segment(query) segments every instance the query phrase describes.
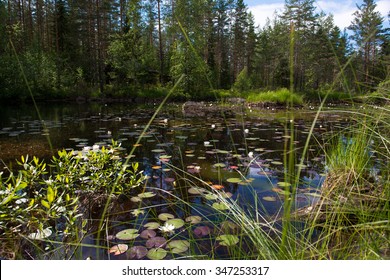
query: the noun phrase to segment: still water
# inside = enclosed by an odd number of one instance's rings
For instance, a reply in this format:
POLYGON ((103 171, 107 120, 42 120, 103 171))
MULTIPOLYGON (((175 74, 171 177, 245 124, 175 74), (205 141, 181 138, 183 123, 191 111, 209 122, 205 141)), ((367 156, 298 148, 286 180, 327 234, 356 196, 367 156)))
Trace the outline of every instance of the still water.
MULTIPOLYGON (((191 115, 187 113, 182 104, 170 104, 164 107, 145 130, 158 105, 106 104, 96 103, 92 104, 41 104, 37 110, 31 105, 15 106, 2 106, 0 113, 0 167, 15 167, 15 159, 27 154, 48 160, 58 149, 81 150, 94 145, 107 146, 114 140, 119 142, 124 156, 134 149, 132 161, 137 161, 148 177, 147 188, 160 189, 168 193, 180 183, 185 185, 185 199, 190 207, 177 206, 162 201, 163 194, 152 199, 151 205, 155 205, 153 215, 168 213, 180 218, 191 215, 198 215, 213 220, 218 219, 209 208, 210 202, 195 188, 198 182, 206 182, 223 187, 222 191, 246 211, 252 211, 255 204, 261 214, 268 217, 277 217, 282 210, 285 187, 285 160, 292 152, 295 169, 300 171, 298 193, 295 199, 295 207, 299 208, 314 203, 326 171, 325 157, 323 150, 331 135, 348 124, 349 120, 334 110, 329 110, 321 114, 313 128, 313 134, 308 138, 315 114, 315 110, 296 109, 287 111, 270 108, 264 109, 249 108, 243 105, 220 107, 213 103, 205 104, 214 110, 192 107, 191 115), (303 149, 307 140, 309 144, 307 152, 303 155, 303 149), (302 156, 305 160, 299 165, 302 156), (143 131, 146 132, 138 142, 143 131), (198 115, 195 110, 202 110, 198 115)), ((119 231, 129 227, 129 223, 134 227, 153 221, 151 212, 142 213, 135 219, 131 212, 137 207, 130 203, 121 202, 121 213, 111 225, 108 233, 113 236, 119 231)), ((91 250, 86 247, 81 249, 82 258, 92 255, 96 258, 106 258, 108 254, 97 255, 96 250, 91 250)), ((84 242, 93 244, 95 236, 91 234, 85 238, 84 242)))

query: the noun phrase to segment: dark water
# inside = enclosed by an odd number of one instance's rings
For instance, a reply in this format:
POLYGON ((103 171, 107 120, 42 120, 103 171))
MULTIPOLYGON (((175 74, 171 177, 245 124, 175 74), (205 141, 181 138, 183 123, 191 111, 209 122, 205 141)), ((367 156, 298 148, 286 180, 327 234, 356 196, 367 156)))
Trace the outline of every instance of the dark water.
MULTIPOLYGON (((238 106, 228 109, 222 107, 190 117, 184 114, 182 104, 171 104, 164 107, 158 114, 140 141, 134 152, 134 161, 138 161, 146 174, 150 176, 147 185, 151 190, 158 189, 163 190, 164 194, 151 199, 150 205, 155 205, 153 214, 149 211, 140 215, 135 219, 131 212, 135 207, 130 203, 123 202, 120 206, 123 213, 110 227, 109 233, 113 234, 129 226, 128 221, 139 226, 161 213, 171 213, 177 217, 183 218, 190 215, 199 215, 214 220, 218 219, 210 207, 211 202, 204 198, 191 192, 191 188, 196 187, 201 182, 224 186, 223 190, 246 211, 253 213, 257 211, 265 216, 274 217, 280 213, 283 203, 283 191, 286 171, 283 162, 293 150, 295 169, 301 169, 298 191, 295 201, 295 207, 307 206, 314 202, 325 172, 325 160, 323 148, 329 137, 334 131, 347 125, 349 120, 334 112, 323 113, 315 124, 308 151, 304 156, 303 166, 298 165, 312 124, 315 112, 306 110, 278 111, 271 108, 262 110, 238 106), (183 188, 182 198, 191 206, 166 202, 167 196, 178 184, 183 188), (170 156, 169 164, 161 160, 161 155, 170 156), (238 183, 231 178, 242 179, 238 183)), ((114 139, 120 143, 124 155, 129 153, 157 108, 157 104, 137 106, 130 104, 46 104, 38 106, 41 119, 33 106, 2 106, 0 113, 0 157, 3 166, 15 166, 14 159, 27 154, 49 159, 53 152, 60 149, 82 149, 93 145, 106 146, 114 139)), ((90 255, 97 257, 94 249, 83 248, 82 257, 90 255)), ((85 242, 94 243, 94 236, 90 235, 85 242)), ((212 108, 216 104, 207 104, 212 108)))

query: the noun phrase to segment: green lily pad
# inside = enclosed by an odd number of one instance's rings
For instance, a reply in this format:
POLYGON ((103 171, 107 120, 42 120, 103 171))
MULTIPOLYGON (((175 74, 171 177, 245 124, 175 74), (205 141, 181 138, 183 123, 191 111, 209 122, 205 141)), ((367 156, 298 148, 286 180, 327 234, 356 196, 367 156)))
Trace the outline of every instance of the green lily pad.
POLYGON ((156 153, 163 153, 166 151, 162 149, 154 149, 152 150, 151 151, 151 152, 156 153))
POLYGON ((239 238, 235 235, 225 234, 227 235, 222 235, 217 237, 216 240, 220 242, 218 243, 223 246, 232 246, 236 245, 239 241, 239 238))
POLYGON ((138 259, 138 260, 143 258, 147 255, 148 251, 148 250, 146 247, 142 246, 133 246, 128 250, 126 254, 128 259, 138 259))
POLYGON ((185 223, 182 219, 178 219, 179 218, 175 219, 169 219, 168 223, 174 226, 176 229, 179 228, 183 227, 185 223))
POLYGON ((217 195, 212 193, 209 193, 205 195, 205 198, 208 200, 215 200, 219 197, 217 195))
POLYGON ((213 165, 214 167, 219 168, 223 168, 227 166, 223 163, 217 163, 213 165))
POLYGON ((128 245, 126 244, 119 244, 115 245, 109 249, 109 253, 115 255, 120 255, 124 253, 128 250, 128 245))
POLYGON ((276 197, 270 196, 265 196, 261 198, 264 200, 270 202, 275 202, 277 200, 276 197))
POLYGON ((204 191, 204 190, 199 188, 193 187, 192 187, 188 189, 188 193, 195 195, 199 195, 203 193, 204 191))
POLYGON ((141 198, 137 196, 138 197, 132 197, 129 199, 133 202, 138 203, 136 202, 141 202, 142 200, 142 198, 141 198))
POLYGON ((37 231, 28 235, 29 238, 32 239, 38 240, 47 238, 52 235, 52 230, 49 228, 48 228, 41 230, 37 230, 37 231))
POLYGON ((229 178, 228 177, 227 182, 232 183, 239 183, 243 180, 241 178, 237 178, 231 177, 233 178, 229 178))
POLYGON ((280 187, 290 187, 291 185, 291 183, 285 182, 279 182, 276 184, 280 187))
POLYGON ((173 240, 167 244, 167 248, 171 249, 171 252, 177 254, 183 253, 183 252, 187 251, 190 245, 190 243, 186 240, 173 240))
POLYGON ((161 248, 154 248, 148 251, 150 252, 147 253, 147 257, 152 260, 161 260, 165 258, 167 254, 167 251, 165 249, 161 248))
POLYGON ((217 210, 223 211, 229 209, 229 207, 225 204, 221 202, 216 202, 212 204, 212 207, 217 210))
POLYGON ((137 238, 139 236, 138 231, 137 229, 126 229, 121 231, 116 234, 116 238, 122 240, 131 240, 137 238))
POLYGON ((221 230, 226 234, 235 234, 239 232, 240 228, 238 225, 230 221, 226 221, 222 223, 221 224, 221 230))
POLYGON ((137 197, 144 198, 150 198, 155 196, 156 194, 152 192, 145 192, 137 195, 139 196, 137 197))
POLYGON ((162 213, 158 215, 158 218, 163 221, 167 221, 167 220, 175 218, 173 217, 175 216, 169 213, 162 213))
POLYGON ((185 221, 190 223, 193 224, 197 224, 201 222, 202 218, 199 216, 190 216, 186 218, 185 221))
POLYGON ((150 222, 145 224, 144 223, 144 227, 151 230, 156 229, 158 229, 160 226, 160 224, 156 222, 150 222))

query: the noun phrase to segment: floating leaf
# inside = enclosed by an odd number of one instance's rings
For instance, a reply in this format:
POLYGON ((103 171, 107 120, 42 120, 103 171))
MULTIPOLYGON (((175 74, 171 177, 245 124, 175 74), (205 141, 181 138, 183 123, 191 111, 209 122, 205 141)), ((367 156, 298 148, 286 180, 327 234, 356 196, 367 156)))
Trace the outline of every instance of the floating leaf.
POLYGON ((261 198, 264 200, 270 202, 275 202, 277 200, 276 197, 270 196, 265 196, 261 198))
POLYGON ((28 235, 29 238, 32 239, 38 240, 47 238, 52 235, 52 230, 49 228, 45 228, 47 229, 39 230, 39 229, 35 232, 28 235))
POLYGON ((223 211, 229 209, 229 207, 225 204, 222 202, 216 202, 212 204, 212 207, 217 210, 223 211))
POLYGON ((171 252, 174 253, 179 254, 184 252, 187 251, 190 245, 190 243, 186 240, 173 240, 167 244, 167 248, 171 249, 171 252))
POLYGON ((154 165, 153 167, 152 165, 152 169, 157 170, 162 168, 162 166, 158 165, 154 165))
POLYGON ((217 237, 216 240, 220 242, 218 243, 223 246, 233 246, 237 244, 239 242, 239 238, 235 235, 231 235, 227 234, 228 235, 222 235, 217 237))
POLYGON ((234 233, 234 234, 239 232, 240 227, 238 225, 230 221, 226 221, 222 223, 221 224, 221 230, 225 233, 229 234, 234 233))
POLYGON ((141 198, 137 196, 138 197, 132 197, 129 199, 133 202, 138 203, 136 202, 140 202, 143 200, 141 198))
POLYGON ((142 209, 135 209, 132 211, 131 212, 133 216, 138 217, 140 215, 144 215, 145 213, 146 212, 142 209))
POLYGON ((220 185, 211 185, 211 188, 216 190, 220 190, 224 188, 224 186, 220 185))
POLYGON ((158 229, 160 225, 159 223, 155 222, 151 222, 144 224, 144 227, 148 229, 158 229))
POLYGON ((228 192, 223 192, 219 195, 221 195, 221 197, 226 198, 230 198, 234 195, 232 193, 228 192))
POLYGON ((283 165, 283 162, 277 161, 272 161, 271 164, 276 165, 283 165))
POLYGON ((162 149, 154 149, 152 150, 151 151, 151 152, 156 153, 163 153, 166 151, 162 149))
POLYGON ((165 258, 167 254, 167 251, 161 248, 155 248, 148 251, 147 256, 149 259, 156 260, 161 260, 165 258))
POLYGON ((147 240, 146 245, 147 248, 154 248, 152 247, 158 248, 165 247, 166 243, 166 239, 163 237, 155 236, 157 237, 149 238, 151 239, 147 240))
POLYGON ((150 198, 155 196, 156 194, 152 192, 145 192, 137 195, 139 196, 137 197, 142 198, 150 198))
POLYGON ((207 226, 200 226, 194 229, 194 234, 199 237, 202 237, 210 234, 211 233, 211 229, 207 226))
POLYGON ((209 193, 205 195, 205 198, 208 200, 215 200, 219 197, 217 195, 212 193, 209 193))
POLYGON ((186 218, 185 221, 190 223, 192 224, 196 224, 200 222, 201 222, 202 218, 199 216, 190 216, 186 218))
POLYGON ((228 178, 227 181, 227 182, 232 183, 240 183, 241 182, 241 178, 237 178, 233 177, 232 178, 228 178))
POLYGON ((128 250, 126 254, 128 259, 140 259, 144 258, 147 254, 148 253, 148 249, 146 247, 142 246, 133 246, 128 250))
POLYGON ((116 234, 116 238, 122 240, 131 240, 137 238, 139 236, 138 231, 137 229, 126 229, 121 231, 116 234))
POLYGON ((158 218, 163 221, 167 221, 167 220, 175 218, 173 217, 175 216, 169 213, 162 213, 158 215, 158 218))
POLYGON ((125 253, 128 249, 128 245, 124 244, 119 244, 115 245, 109 249, 109 253, 115 255, 119 255, 125 253))
POLYGON ((203 193, 204 191, 204 190, 199 188, 193 187, 192 187, 188 189, 188 193, 195 195, 198 195, 203 193))
POLYGON ((223 163, 217 163, 213 165, 214 167, 219 168, 223 168, 227 166, 223 163))
POLYGON ((184 226, 185 222, 181 219, 177 219, 179 218, 175 219, 169 219, 168 223, 172 225, 176 228, 182 228, 180 227, 184 226))
POLYGON ((156 232, 154 230, 150 229, 145 229, 147 230, 143 230, 140 235, 140 237, 144 239, 148 239, 152 238, 156 236, 156 232))
POLYGON ((279 182, 276 184, 280 187, 290 187, 291 185, 291 183, 285 182, 279 182))

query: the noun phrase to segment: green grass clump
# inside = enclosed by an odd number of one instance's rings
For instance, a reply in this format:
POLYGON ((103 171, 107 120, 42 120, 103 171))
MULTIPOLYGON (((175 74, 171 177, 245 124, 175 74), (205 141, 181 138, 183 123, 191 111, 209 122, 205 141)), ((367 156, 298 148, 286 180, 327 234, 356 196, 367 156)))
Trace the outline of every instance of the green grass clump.
POLYGON ((275 91, 259 92, 255 92, 253 91, 248 94, 246 98, 248 102, 261 103, 267 103, 267 102, 286 105, 291 104, 295 105, 299 105, 303 104, 303 100, 302 96, 299 95, 294 93, 292 93, 287 89, 283 88, 275 91))

